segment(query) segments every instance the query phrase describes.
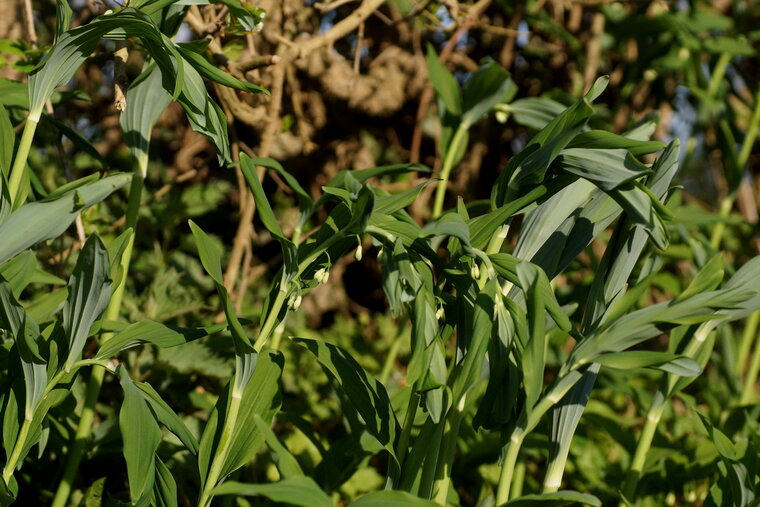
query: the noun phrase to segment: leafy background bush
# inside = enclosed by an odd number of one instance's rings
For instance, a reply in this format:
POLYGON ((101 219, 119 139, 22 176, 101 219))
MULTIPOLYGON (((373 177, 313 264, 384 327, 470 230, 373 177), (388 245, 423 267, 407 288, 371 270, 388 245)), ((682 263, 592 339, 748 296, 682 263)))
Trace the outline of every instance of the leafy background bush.
POLYGON ((757 486, 757 328, 756 223, 755 142, 760 121, 756 48, 759 8, 752 2, 380 2, 219 2, 197 5, 132 0, 129 7, 60 1, 4 5, 3 12, 18 12, 0 23, 4 79, 0 81, 3 187, 0 227, 3 239, 2 388, 5 497, 29 504, 174 503, 236 502, 413 501, 411 496, 361 496, 387 488, 449 503, 492 505, 522 496, 521 502, 676 504, 752 504, 757 486), (195 451, 219 399, 224 421, 252 436, 227 447, 219 429, 204 459, 228 464, 213 481, 195 451), (250 385, 270 398, 246 418, 229 416, 229 392, 250 385), (85 51, 68 72, 59 73, 60 51, 70 42, 85 51), (21 429, 35 399, 55 392, 55 405, 21 429), (145 384, 153 387, 177 418, 161 418, 145 384), (556 411, 562 378, 579 381, 556 411), (71 189, 64 184, 98 173, 112 176, 71 189), (233 449, 250 449, 236 468, 228 463, 233 449), (125 349, 132 332, 153 344, 125 349), (180 58, 200 75, 171 66, 180 58), (81 203, 90 205, 69 229, 81 203), (185 47, 160 37, 178 34, 185 47))

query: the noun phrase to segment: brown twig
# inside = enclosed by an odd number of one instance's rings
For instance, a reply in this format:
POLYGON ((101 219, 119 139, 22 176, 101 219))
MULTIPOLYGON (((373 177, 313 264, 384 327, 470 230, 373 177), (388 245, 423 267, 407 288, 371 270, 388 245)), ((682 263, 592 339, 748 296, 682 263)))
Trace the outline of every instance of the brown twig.
POLYGON ((584 92, 590 89, 597 75, 601 50, 601 37, 603 33, 606 19, 603 13, 599 12, 594 15, 591 30, 592 36, 587 45, 586 60, 586 64, 584 72, 584 92))
POLYGON ((315 9, 323 13, 331 11, 336 9, 343 5, 344 5, 352 2, 356 0, 335 0, 331 2, 316 2, 313 6, 315 9))

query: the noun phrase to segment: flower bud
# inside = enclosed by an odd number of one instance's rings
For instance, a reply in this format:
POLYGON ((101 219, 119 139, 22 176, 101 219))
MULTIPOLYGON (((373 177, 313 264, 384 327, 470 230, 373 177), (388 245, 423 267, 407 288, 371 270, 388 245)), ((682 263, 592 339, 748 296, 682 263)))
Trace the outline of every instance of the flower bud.
POLYGON ((290 296, 288 300, 288 309, 291 311, 297 311, 300 306, 302 300, 302 296, 297 292, 293 292, 290 296))
POLYGON ((470 273, 472 278, 475 279, 479 279, 480 277, 480 272, 479 267, 477 263, 477 261, 476 261, 472 264, 470 273))
POLYGON ((325 284, 328 282, 329 278, 329 272, 326 268, 322 267, 316 271, 314 275, 314 279, 319 283, 321 284, 325 284))
POLYGON ((361 244, 359 244, 354 254, 354 257, 356 261, 361 261, 363 253, 361 244))

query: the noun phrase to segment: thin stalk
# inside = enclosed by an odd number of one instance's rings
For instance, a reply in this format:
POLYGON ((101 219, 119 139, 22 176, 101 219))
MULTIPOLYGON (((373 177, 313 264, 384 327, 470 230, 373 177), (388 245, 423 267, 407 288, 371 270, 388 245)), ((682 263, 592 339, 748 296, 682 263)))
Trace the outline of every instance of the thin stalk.
POLYGON ((25 418, 21 427, 13 449, 3 470, 3 479, 6 485, 8 484, 10 479, 13 475, 21 454, 25 446, 28 435, 31 428, 32 418, 25 418))
POLYGON ((446 425, 446 420, 442 420, 435 426, 435 432, 426 455, 421 476, 418 494, 421 498, 428 499, 432 498, 433 488, 438 467, 444 433, 446 425))
MULTIPOLYGON (((77 475, 87 442, 89 441, 95 416, 95 410, 106 371, 99 368, 92 371, 87 387, 85 401, 72 445, 64 469, 64 473, 57 490, 51 507, 63 507, 67 504, 72 487, 77 475)), ((134 245, 134 233, 129 239, 121 258, 122 276, 116 289, 111 298, 104 314, 105 320, 118 320, 122 302, 134 245)), ((125 227, 134 231, 137 221, 140 201, 144 184, 144 167, 139 167, 133 177, 129 193, 125 227)), ((109 339, 113 333, 106 333, 101 338, 101 343, 109 339)))
POLYGON ((708 97, 714 98, 717 94, 718 88, 724 77, 729 63, 730 63, 732 55, 730 53, 724 52, 720 56, 714 68, 708 87, 708 97))
MULTIPOLYGON (((737 168, 742 170, 747 163, 760 129, 760 90, 758 90, 755 99, 755 103, 747 132, 737 159, 737 168)), ((721 202, 719 215, 723 218, 727 217, 733 207, 737 191, 733 190, 727 196, 723 198, 721 202)), ((712 247, 717 249, 720 245, 725 229, 725 222, 718 222, 713 230, 711 237, 710 243, 712 247)))
POLYGON ((543 488, 543 493, 550 493, 558 491, 561 484, 562 479, 565 469, 569 450, 569 446, 566 451, 549 463, 549 466, 544 479, 543 488))
POLYGON ((432 217, 433 219, 437 218, 441 215, 443 206, 444 199, 450 174, 455 162, 456 154, 462 151, 464 147, 460 145, 465 141, 465 137, 467 133, 468 126, 462 123, 457 129, 453 137, 443 163, 440 179, 437 184, 432 217))
POLYGON ((285 290, 281 287, 277 294, 271 310, 268 314, 260 330, 259 335, 254 343, 254 348, 258 353, 262 350, 266 342, 273 330, 276 324, 278 316, 288 294, 285 290))
POLYGON ((12 168, 9 175, 8 186, 9 194, 12 204, 16 207, 22 179, 32 142, 37 128, 38 122, 31 119, 27 118, 12 168))
POLYGON ((458 407, 449 413, 448 421, 449 431, 444 435, 441 453, 442 458, 438 464, 438 469, 436 474, 435 495, 434 501, 441 505, 446 505, 451 481, 451 470, 454 458, 459 430, 464 413, 464 398, 458 407))
POLYGON ((739 377, 743 376, 747 367, 747 360, 750 354, 750 350, 758 335, 758 326, 760 323, 760 312, 754 312, 746 319, 739 350, 737 355, 736 368, 736 372, 739 377))
POLYGON ((408 445, 416 416, 418 407, 419 406, 420 396, 416 389, 416 382, 412 387, 404 423, 397 447, 396 452, 399 462, 402 466, 408 450, 408 445))
MULTIPOLYGON (((648 452, 651 447, 652 442, 656 429, 666 405, 665 399, 661 392, 658 391, 648 412, 645 423, 638 441, 636 450, 632 462, 625 479, 622 491, 626 499, 633 501, 635 496, 637 485, 641 477, 648 452)), ((621 502, 621 506, 626 505, 621 502)))
POLYGON ((752 357, 749 368, 745 377, 740 400, 740 405, 746 405, 753 401, 755 397, 755 387, 760 369, 760 346, 755 348, 752 357))
POLYGON ((496 505, 500 506, 506 503, 510 497, 510 491, 516 467, 517 460, 521 446, 525 436, 524 429, 518 426, 513 432, 509 440, 503 448, 504 458, 502 464, 501 472, 496 495, 496 505))
POLYGON ((212 497, 211 491, 220 479, 225 460, 230 450, 232 442, 232 436, 236 423, 242 398, 242 393, 238 392, 233 392, 219 443, 218 451, 216 452, 200 498, 198 504, 201 507, 205 507, 209 505, 212 497))
POLYGON ((514 470, 509 498, 510 500, 518 497, 522 495, 524 483, 526 472, 526 464, 524 460, 521 460, 516 463, 514 470))
POLYGON ((402 341, 400 332, 392 343, 388 353, 379 377, 380 382, 384 384, 387 382, 396 359, 397 358, 402 341))

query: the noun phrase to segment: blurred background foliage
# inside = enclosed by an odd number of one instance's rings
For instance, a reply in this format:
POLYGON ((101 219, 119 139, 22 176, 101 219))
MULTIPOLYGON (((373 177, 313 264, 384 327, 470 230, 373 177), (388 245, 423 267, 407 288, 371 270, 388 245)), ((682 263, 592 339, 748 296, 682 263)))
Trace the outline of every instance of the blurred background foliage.
MULTIPOLYGON (((663 266, 641 301, 642 305, 678 295, 699 265, 720 249, 735 266, 758 253, 759 154, 754 145, 760 118, 760 28, 760 3, 748 0, 607 1, 407 0, 251 0, 243 3, 262 19, 255 31, 245 32, 223 4, 191 6, 177 37, 185 41, 207 39, 212 60, 231 74, 268 87, 272 96, 246 94, 216 85, 208 85, 227 117, 233 154, 274 157, 314 195, 337 171, 418 161, 440 171, 438 111, 424 56, 429 43, 461 83, 489 56, 510 72, 517 87, 514 99, 471 128, 468 149, 449 180, 447 208, 461 195, 468 202, 486 198, 504 165, 548 119, 583 94, 600 74, 611 77, 607 91, 596 101, 592 127, 620 133, 648 118, 657 118, 656 140, 681 139, 682 168, 676 180, 687 191, 668 203, 676 218, 663 266)), ((150 168, 125 306, 128 321, 149 319, 189 326, 220 319, 214 287, 200 266, 186 220, 191 217, 225 247, 225 282, 242 316, 257 315, 281 259, 276 242, 254 218, 254 203, 238 169, 220 167, 209 140, 191 130, 178 104, 172 104, 163 114, 151 140, 150 168)), ((640 488, 644 505, 721 503, 709 489, 721 477, 714 467, 719 455, 688 405, 695 402, 729 437, 750 427, 756 441, 759 408, 755 383, 760 360, 758 343, 740 339, 747 329, 724 327, 707 372, 677 398, 664 416, 640 488)), ((286 334, 321 337, 350 350, 363 367, 386 383, 392 396, 403 386, 408 329, 389 316, 381 284, 381 269, 367 242, 363 259, 336 259, 329 281, 304 298, 302 311, 289 320, 286 334)), ((98 170, 131 170, 114 103, 114 42, 103 42, 64 91, 56 96, 29 160, 44 190, 98 170), (79 135, 96 148, 88 151, 79 135)), ((285 344, 284 407, 274 429, 317 483, 347 499, 382 486, 383 475, 346 429, 336 392, 305 350, 285 344), (319 448, 330 442, 331 460, 318 461, 319 448)), ((643 416, 636 407, 647 406, 660 376, 603 371, 575 438, 565 479, 567 488, 590 492, 614 502, 643 416)), ((168 350, 139 349, 126 357, 133 378, 150 381, 195 432, 232 370, 231 340, 215 337, 168 350)), ((11 80, 20 80, 53 41, 56 3, 50 0, 31 0, 32 17, 18 0, 0 0, 0 104, 18 105, 11 80)), ((455 473, 462 503, 476 505, 485 486, 496 483, 498 442, 464 426, 455 473)), ((116 425, 100 424, 96 433, 94 458, 84 463, 78 497, 98 486, 100 478, 125 483, 116 425)), ((593 244, 555 283, 560 302, 584 300, 605 245, 593 244)), ((90 209, 83 217, 84 232, 115 236, 126 202, 116 199, 90 209)), ((79 243, 75 230, 37 256, 46 271, 62 276, 70 271, 79 243)), ((262 180, 285 227, 296 212, 296 197, 272 172, 262 180)), ((524 492, 541 491, 545 442, 528 442, 524 492)), ((115 6, 93 0, 71 0, 74 27, 115 6)), ((275 479, 277 471, 263 453, 237 480, 275 479)), ((434 185, 428 185, 410 209, 420 223, 430 217, 434 185)), ((389 191, 406 190, 426 178, 425 174, 387 178, 379 186, 389 191)), ((33 283, 25 294, 40 317, 55 309, 55 298, 39 298, 33 283)), ((138 76, 145 58, 139 46, 128 47, 127 80, 138 76)), ((106 400, 120 398, 118 385, 110 381, 98 409, 104 421, 115 421, 106 400)), ((50 436, 64 440, 76 423, 72 420, 50 436)), ((165 449, 174 470, 181 470, 183 457, 165 449)), ((38 484, 42 500, 54 485, 38 484)), ((83 385, 74 385, 74 396, 82 403, 83 385)), ((56 407, 61 416, 73 407, 56 407)), ((42 478, 30 463, 28 473, 42 478)), ((396 396, 394 407, 407 404, 396 396)))

